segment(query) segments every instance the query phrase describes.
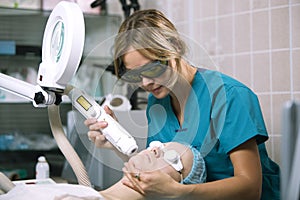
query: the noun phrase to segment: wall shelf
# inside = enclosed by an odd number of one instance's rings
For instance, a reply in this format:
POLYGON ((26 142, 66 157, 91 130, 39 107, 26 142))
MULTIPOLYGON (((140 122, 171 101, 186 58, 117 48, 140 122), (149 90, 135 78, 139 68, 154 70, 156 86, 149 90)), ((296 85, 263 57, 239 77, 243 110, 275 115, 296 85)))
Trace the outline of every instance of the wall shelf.
MULTIPOLYGON (((16 53, 13 55, 0 55, 0 72, 7 74, 14 74, 15 72, 22 73, 22 70, 29 67, 38 70, 39 65, 42 61, 41 54, 43 35, 47 20, 51 12, 47 11, 23 9, 19 9, 0 7, 0 41, 13 41, 16 46, 16 53)), ((112 47, 111 43, 108 44, 104 41, 111 40, 113 35, 117 34, 121 21, 122 17, 117 15, 99 14, 84 14, 85 24, 85 43, 81 63, 94 67, 99 66, 107 65, 112 62, 111 47, 112 47)))
MULTIPOLYGON (((29 46, 30 47, 37 49, 42 47, 42 43, 43 35, 47 20, 51 12, 49 11, 34 10, 22 9, 16 9, 10 8, 0 7, 0 41, 14 41, 17 47, 21 48, 26 46, 29 50, 29 46)), ((119 26, 121 22, 121 16, 116 15, 98 14, 100 15, 90 14, 84 14, 85 24, 85 40, 84 55, 88 55, 92 49, 93 49, 99 44, 116 34, 118 30, 119 26)), ((23 55, 27 53, 23 51, 23 55)), ((37 51, 35 50, 35 56, 37 51)))

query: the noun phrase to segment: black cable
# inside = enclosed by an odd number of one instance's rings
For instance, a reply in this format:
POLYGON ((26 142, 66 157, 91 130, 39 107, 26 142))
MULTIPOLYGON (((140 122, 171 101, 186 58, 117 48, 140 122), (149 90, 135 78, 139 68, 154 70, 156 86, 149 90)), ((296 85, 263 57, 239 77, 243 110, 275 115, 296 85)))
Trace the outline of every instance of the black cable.
POLYGON ((104 5, 102 4, 105 3, 106 0, 96 0, 90 4, 91 8, 95 8, 96 7, 104 5))
POLYGON ((130 0, 131 2, 131 8, 135 9, 133 10, 136 11, 140 9, 140 4, 139 6, 138 0, 130 0))
POLYGON ((122 8, 124 12, 124 15, 125 19, 130 16, 131 12, 131 9, 133 9, 133 11, 136 11, 140 9, 140 4, 139 6, 138 0, 130 0, 131 3, 129 4, 127 4, 127 0, 120 0, 121 5, 122 3, 122 8))
POLYGON ((122 9, 124 13, 124 17, 126 18, 129 17, 130 13, 130 9, 131 9, 130 5, 127 5, 127 1, 125 0, 119 0, 122 6, 122 9))
MULTIPOLYGON (((130 16, 131 13, 131 9, 133 9, 133 11, 136 11, 140 9, 140 4, 139 6, 138 0, 130 0, 131 3, 129 4, 127 4, 127 0, 120 0, 120 2, 122 6, 122 11, 123 9, 125 19, 130 16)), ((105 9, 106 4, 106 0, 96 0, 94 1, 90 4, 91 8, 94 8, 99 6, 104 9, 105 9)))

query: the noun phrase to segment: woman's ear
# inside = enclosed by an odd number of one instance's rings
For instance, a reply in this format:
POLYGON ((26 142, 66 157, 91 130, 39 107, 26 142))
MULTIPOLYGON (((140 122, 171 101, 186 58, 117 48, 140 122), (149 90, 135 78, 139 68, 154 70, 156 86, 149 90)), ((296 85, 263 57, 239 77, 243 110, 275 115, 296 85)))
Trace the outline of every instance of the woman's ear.
POLYGON ((177 66, 176 60, 175 59, 171 59, 168 61, 168 65, 173 69, 177 70, 176 66, 177 66))

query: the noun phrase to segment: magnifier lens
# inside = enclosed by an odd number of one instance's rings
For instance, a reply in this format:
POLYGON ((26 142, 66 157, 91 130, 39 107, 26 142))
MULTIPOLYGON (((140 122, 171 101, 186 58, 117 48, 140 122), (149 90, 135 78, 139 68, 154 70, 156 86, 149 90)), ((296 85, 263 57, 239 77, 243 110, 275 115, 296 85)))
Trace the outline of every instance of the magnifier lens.
POLYGON ((50 55, 53 62, 57 63, 61 57, 64 40, 64 24, 62 21, 58 21, 55 26, 52 35, 51 40, 51 44, 50 55))

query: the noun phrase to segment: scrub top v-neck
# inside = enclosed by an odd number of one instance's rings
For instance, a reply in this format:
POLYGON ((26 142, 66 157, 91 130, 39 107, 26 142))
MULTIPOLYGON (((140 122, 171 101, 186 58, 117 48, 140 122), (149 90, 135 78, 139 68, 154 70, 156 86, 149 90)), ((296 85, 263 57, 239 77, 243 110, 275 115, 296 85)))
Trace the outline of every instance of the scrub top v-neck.
POLYGON ((171 100, 169 95, 162 99, 157 99, 150 93, 146 113, 148 121, 148 134, 147 147, 151 141, 157 140, 163 142, 175 141, 185 144, 189 144, 198 149, 203 156, 205 160, 207 172, 207 181, 213 181, 231 177, 234 175, 233 168, 229 155, 230 151, 252 138, 255 138, 258 145, 263 173, 263 190, 261 199, 279 199, 279 166, 269 158, 264 143, 268 138, 267 132, 257 96, 246 86, 238 81, 217 71, 199 69, 195 75, 192 85, 192 89, 185 107, 184 114, 184 120, 181 127, 171 105, 171 100))

